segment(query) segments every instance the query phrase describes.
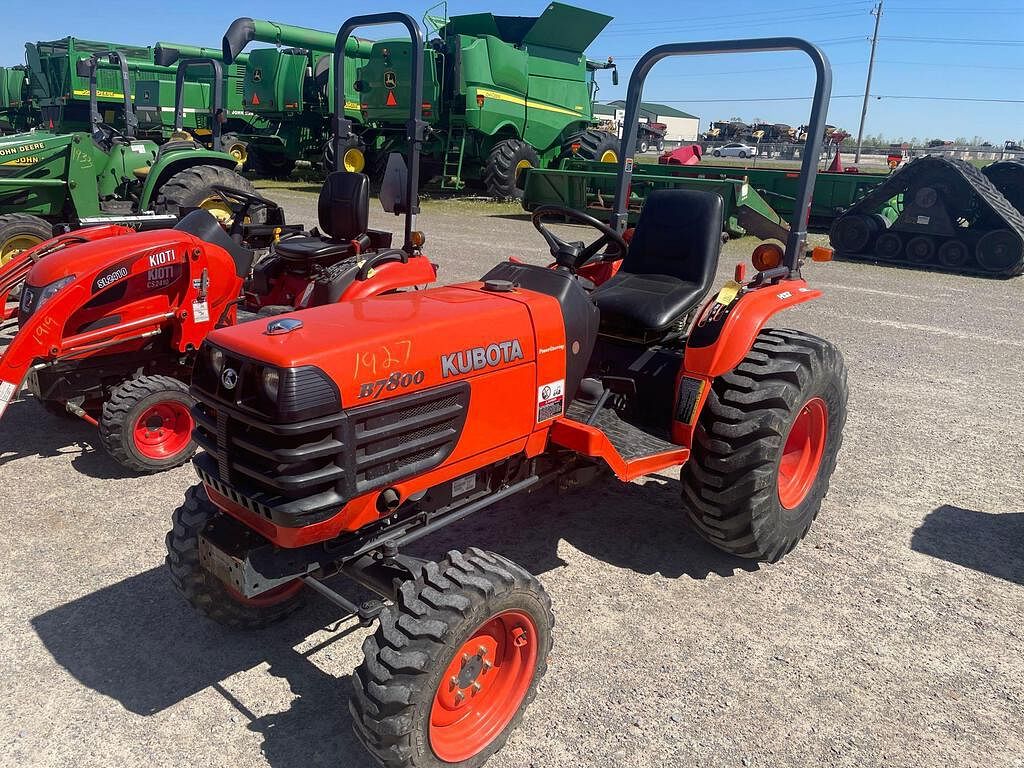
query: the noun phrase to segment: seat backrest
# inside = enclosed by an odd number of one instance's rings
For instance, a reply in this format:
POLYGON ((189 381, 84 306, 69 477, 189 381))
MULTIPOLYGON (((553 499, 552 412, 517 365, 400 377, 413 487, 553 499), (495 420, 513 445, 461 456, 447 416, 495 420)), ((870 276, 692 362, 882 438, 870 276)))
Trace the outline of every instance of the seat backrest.
POLYGON ((634 274, 659 274, 710 287, 717 269, 722 239, 724 207, 722 198, 718 194, 704 191, 679 189, 651 191, 645 202, 626 256, 623 261, 621 271, 634 274))
POLYGON ((335 240, 346 241, 356 239, 368 230, 369 208, 369 182, 366 174, 343 171, 336 171, 329 174, 321 189, 318 204, 318 215, 320 230, 335 240))
POLYGON ((244 278, 248 275, 254 260, 254 252, 233 240, 223 228, 219 221, 209 211, 198 209, 187 214, 174 226, 175 230, 185 232, 192 235, 205 242, 218 246, 227 252, 234 261, 237 275, 244 278))

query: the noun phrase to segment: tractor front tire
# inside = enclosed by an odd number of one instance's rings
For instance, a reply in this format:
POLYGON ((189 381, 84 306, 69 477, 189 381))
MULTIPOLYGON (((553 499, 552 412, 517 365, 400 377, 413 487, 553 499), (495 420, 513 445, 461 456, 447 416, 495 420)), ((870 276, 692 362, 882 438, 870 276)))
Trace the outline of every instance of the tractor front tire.
POLYGON ((484 185, 489 196, 501 200, 521 200, 524 192, 522 174, 527 167, 538 167, 540 163, 538 154, 532 146, 518 139, 506 139, 495 144, 488 157, 484 173, 484 185))
MULTIPOLYGON (((232 217, 231 209, 216 190, 215 186, 234 188, 250 194, 257 194, 251 181, 231 170, 217 166, 202 165, 188 168, 175 174, 162 185, 157 192, 154 208, 157 213, 179 215, 182 209, 193 208, 204 208, 224 223, 230 222, 232 217)), ((259 224, 264 223, 266 216, 266 208, 258 207, 250 210, 249 219, 251 223, 259 224)))
POLYGON ((185 383, 169 376, 155 375, 140 377, 126 381, 114 389, 103 404, 99 422, 100 439, 107 452, 123 466, 135 472, 152 474, 176 467, 188 461, 194 454, 197 447, 192 437, 193 422, 190 411, 195 403, 185 383))
POLYGON ((0 215, 0 267, 23 251, 52 238, 53 234, 51 225, 44 220, 32 215, 15 213, 11 214, 0 215))
POLYGON ((203 484, 196 484, 186 491, 184 502, 173 514, 171 530, 167 533, 165 541, 167 552, 165 561, 174 585, 196 611, 219 624, 235 629, 245 630, 260 629, 282 620, 305 605, 305 588, 301 581, 296 580, 254 598, 246 598, 229 590, 225 584, 205 569, 200 562, 199 543, 200 534, 212 520, 223 514, 210 502, 203 484))
POLYGON ((439 768, 456 764, 461 768, 479 767, 503 745, 534 697, 547 665, 554 621, 549 597, 535 577, 514 563, 498 555, 471 548, 466 553, 450 552, 439 562, 426 564, 418 577, 401 585, 397 600, 382 613, 377 630, 363 644, 364 661, 353 673, 354 692, 349 704, 356 736, 385 768, 439 768))
POLYGON ((805 535, 818 513, 836 463, 846 417, 847 395, 846 369, 840 352, 828 341, 798 331, 779 329, 762 329, 744 360, 732 371, 714 380, 694 434, 692 453, 681 474, 683 502, 693 526, 704 539, 724 551, 741 557, 774 562, 790 552, 805 535))

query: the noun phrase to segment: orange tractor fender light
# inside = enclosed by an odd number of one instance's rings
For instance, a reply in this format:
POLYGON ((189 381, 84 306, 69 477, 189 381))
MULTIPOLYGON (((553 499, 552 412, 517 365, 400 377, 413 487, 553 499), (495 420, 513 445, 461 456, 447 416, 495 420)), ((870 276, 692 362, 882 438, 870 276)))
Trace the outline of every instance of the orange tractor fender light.
POLYGON ((778 245, 774 243, 762 243, 754 249, 751 258, 751 262, 755 269, 761 272, 780 266, 782 263, 784 255, 782 248, 778 245))
POLYGON ((811 259, 816 262, 827 262, 832 260, 834 252, 832 248, 825 246, 818 246, 813 248, 811 255, 811 259))
POLYGON ((425 242, 425 235, 423 231, 413 230, 410 235, 410 242, 414 247, 419 248, 423 246, 425 242))
POLYGON ((746 274, 746 264, 742 262, 737 263, 734 271, 734 281, 741 284, 745 282, 746 274))

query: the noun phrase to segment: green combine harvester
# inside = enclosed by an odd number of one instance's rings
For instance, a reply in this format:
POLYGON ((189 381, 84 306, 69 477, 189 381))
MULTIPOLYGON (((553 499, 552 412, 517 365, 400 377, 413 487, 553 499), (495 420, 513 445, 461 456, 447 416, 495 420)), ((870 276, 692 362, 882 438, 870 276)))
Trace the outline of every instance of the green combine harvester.
POLYGON ((32 112, 27 73, 27 69, 23 64, 12 67, 0 67, 0 135, 19 132, 28 130, 36 125, 36 117, 32 112))
MULTIPOLYGON (((29 103, 41 127, 59 131, 90 131, 89 82, 77 72, 78 62, 97 55, 97 95, 100 112, 106 124, 118 124, 124 120, 124 97, 119 68, 111 63, 105 55, 116 51, 125 57, 129 76, 129 94, 133 100, 143 96, 143 104, 136 104, 139 135, 162 143, 173 134, 176 63, 182 57, 221 58, 220 50, 160 42, 152 46, 123 46, 118 44, 67 37, 59 40, 26 44, 26 54, 29 103)), ((257 118, 242 107, 241 95, 246 62, 244 57, 225 69, 225 140, 237 133, 252 133, 265 127, 257 118)), ((204 124, 209 98, 210 74, 197 73, 185 93, 185 126, 195 137, 208 143, 213 130, 204 124)))
MULTIPOLYGON (((318 165, 327 161, 332 168, 331 118, 334 108, 332 61, 336 34, 270 21, 242 17, 235 20, 223 36, 222 49, 223 60, 229 64, 242 61, 245 56, 242 52, 253 42, 271 44, 275 47, 254 48, 247 54, 248 60, 241 89, 241 103, 243 108, 265 121, 262 129, 244 137, 248 142, 251 168, 261 176, 287 176, 299 160, 318 165)), ((351 37, 346 44, 346 71, 355 72, 366 63, 371 43, 351 37)), ((347 84, 345 111, 349 119, 360 122, 359 96, 353 84, 347 84)), ((365 164, 363 153, 353 146, 356 151, 345 153, 344 166, 348 171, 361 172, 365 164)))
POLYGON ((411 98, 421 98, 427 130, 422 150, 424 180, 440 175, 442 188, 456 190, 474 182, 496 198, 519 198, 522 194, 521 178, 525 169, 550 166, 566 156, 615 162, 619 143, 613 134, 595 129, 592 108, 592 73, 609 65, 590 63, 583 52, 607 25, 611 17, 552 1, 539 17, 515 17, 478 13, 431 21, 436 31, 425 52, 425 73, 423 94, 411 95, 408 80, 397 73, 408 71, 409 40, 375 41, 357 82, 362 122, 360 133, 372 177, 381 175, 389 152, 403 151, 406 138, 404 112, 411 98))
MULTIPOLYGON (((56 225, 72 228, 108 223, 150 228, 172 225, 182 209, 203 208, 226 220, 231 216, 231 207, 216 188, 220 186, 254 192, 251 183, 236 173, 237 160, 226 153, 208 149, 191 140, 172 140, 158 147, 153 141, 139 139, 136 134, 137 121, 130 96, 125 95, 120 113, 124 118, 119 129, 106 122, 98 103, 98 63, 101 57, 120 70, 120 93, 129 94, 128 57, 114 52, 77 60, 76 75, 90 84, 90 132, 65 132, 41 130, 0 138, 0 263, 50 237, 56 225)), ((221 109, 222 75, 219 61, 182 60, 181 66, 203 63, 214 72, 214 101, 208 110, 215 115, 221 109)), ((220 146, 219 124, 214 120, 213 147, 220 146)), ((179 86, 184 86, 184 71, 180 71, 179 86)))
MULTIPOLYGON (((706 165, 677 165, 638 163, 634 167, 634 180, 631 195, 630 211, 634 219, 651 190, 666 188, 706 189, 718 185, 735 191, 722 196, 735 222, 750 222, 758 218, 773 221, 787 220, 791 217, 800 174, 786 169, 752 168, 706 165)), ((614 188, 615 164, 567 159, 554 169, 531 169, 526 173, 523 206, 528 212, 547 204, 561 205, 598 216, 607 202, 608 190, 614 188)), ((814 191, 808 226, 824 232, 841 213, 888 178, 888 174, 819 171, 814 191)), ((730 224, 725 229, 731 236, 739 236, 747 226, 736 227, 730 224)))

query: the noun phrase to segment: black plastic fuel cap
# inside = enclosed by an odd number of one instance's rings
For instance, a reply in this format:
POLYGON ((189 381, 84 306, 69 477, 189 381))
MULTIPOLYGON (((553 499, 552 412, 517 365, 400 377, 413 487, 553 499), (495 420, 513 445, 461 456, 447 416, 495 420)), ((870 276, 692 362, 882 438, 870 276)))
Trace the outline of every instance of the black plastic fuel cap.
POLYGON ((515 285, 512 281, 499 279, 491 279, 484 281, 483 286, 484 290, 496 292, 511 292, 515 289, 515 285))

